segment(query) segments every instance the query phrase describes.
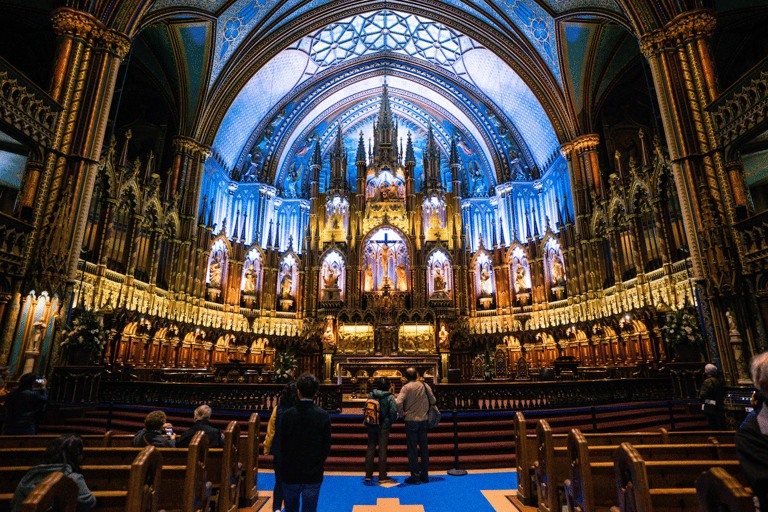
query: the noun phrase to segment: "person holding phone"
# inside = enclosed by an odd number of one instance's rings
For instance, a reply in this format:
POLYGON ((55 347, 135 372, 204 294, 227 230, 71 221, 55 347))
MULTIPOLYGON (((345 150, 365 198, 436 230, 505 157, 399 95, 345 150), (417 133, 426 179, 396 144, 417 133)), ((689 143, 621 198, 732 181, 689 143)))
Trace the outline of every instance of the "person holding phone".
POLYGON ((6 396, 6 410, 3 429, 3 435, 35 435, 37 422, 47 402, 45 379, 37 379, 33 373, 26 373, 19 378, 18 387, 6 396))
POLYGON ((149 445, 159 447, 175 447, 176 436, 173 432, 173 426, 166 421, 166 416, 163 411, 157 410, 149 413, 144 421, 145 428, 140 430, 134 437, 133 442, 133 447, 145 447, 149 445))

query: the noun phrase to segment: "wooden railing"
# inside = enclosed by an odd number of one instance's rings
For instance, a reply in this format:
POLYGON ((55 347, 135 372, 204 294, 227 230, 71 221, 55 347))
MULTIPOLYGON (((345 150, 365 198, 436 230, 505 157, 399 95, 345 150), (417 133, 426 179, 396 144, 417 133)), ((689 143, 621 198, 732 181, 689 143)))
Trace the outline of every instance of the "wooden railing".
POLYGON ((671 378, 651 378, 649 379, 619 379, 588 381, 554 382, 539 382, 438 384, 435 390, 439 408, 446 411, 455 409, 459 411, 486 410, 506 411, 589 406, 622 402, 645 401, 661 401, 676 398, 671 378))
MULTIPOLYGON (((99 401, 103 403, 116 403, 134 405, 145 405, 163 407, 196 407, 203 402, 216 409, 259 411, 271 411, 277 404, 284 384, 249 384, 142 382, 103 381, 100 388, 99 401)), ((341 412, 342 395, 340 386, 322 384, 315 399, 317 405, 330 412, 341 412)))

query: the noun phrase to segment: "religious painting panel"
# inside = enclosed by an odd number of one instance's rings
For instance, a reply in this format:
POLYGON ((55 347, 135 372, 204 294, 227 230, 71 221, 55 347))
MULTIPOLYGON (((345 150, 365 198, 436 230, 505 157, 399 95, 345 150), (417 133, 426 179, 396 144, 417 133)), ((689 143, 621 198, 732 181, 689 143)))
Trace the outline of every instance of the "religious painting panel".
POLYGON ((404 175, 401 169, 395 173, 385 165, 378 172, 370 171, 368 177, 365 191, 366 201, 375 202, 397 202, 404 203, 405 195, 405 186, 404 175))
POLYGON ((343 256, 338 251, 334 250, 326 255, 322 261, 319 284, 319 292, 322 301, 342 301, 345 295, 345 290, 346 270, 343 256))
POLYGON ((369 354, 373 352, 374 344, 374 330, 373 326, 365 324, 343 324, 338 327, 337 345, 339 354, 369 354))
POLYGON ((435 352, 435 337, 434 326, 430 324, 404 324, 399 327, 398 334, 398 349, 401 354, 423 354, 435 352))

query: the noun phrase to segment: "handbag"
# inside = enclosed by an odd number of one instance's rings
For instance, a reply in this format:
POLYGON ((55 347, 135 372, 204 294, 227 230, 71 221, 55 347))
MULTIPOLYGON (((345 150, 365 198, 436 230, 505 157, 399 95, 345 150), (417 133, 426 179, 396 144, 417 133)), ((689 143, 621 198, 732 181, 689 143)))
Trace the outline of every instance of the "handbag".
MULTIPOLYGON (((441 418, 441 413, 436 405, 437 404, 430 404, 429 407, 427 417, 427 428, 430 429, 437 427, 440 422, 441 418)), ((422 382, 422 384, 426 387, 426 383, 422 382)), ((429 401, 429 396, 427 393, 427 397, 429 401)))

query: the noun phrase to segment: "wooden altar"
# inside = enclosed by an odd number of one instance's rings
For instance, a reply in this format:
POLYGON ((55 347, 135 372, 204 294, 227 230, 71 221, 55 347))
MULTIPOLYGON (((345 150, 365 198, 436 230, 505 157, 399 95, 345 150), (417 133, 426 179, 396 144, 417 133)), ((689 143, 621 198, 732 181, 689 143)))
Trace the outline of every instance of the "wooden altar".
POLYGON ((438 367, 440 360, 439 355, 430 354, 422 356, 374 357, 357 357, 333 356, 333 362, 337 379, 337 384, 341 385, 343 375, 347 372, 355 378, 362 370, 370 378, 380 375, 391 377, 398 375, 404 376, 406 369, 412 367, 416 369, 420 377, 428 376, 425 381, 431 380, 433 384, 438 384, 438 367))

